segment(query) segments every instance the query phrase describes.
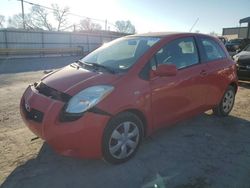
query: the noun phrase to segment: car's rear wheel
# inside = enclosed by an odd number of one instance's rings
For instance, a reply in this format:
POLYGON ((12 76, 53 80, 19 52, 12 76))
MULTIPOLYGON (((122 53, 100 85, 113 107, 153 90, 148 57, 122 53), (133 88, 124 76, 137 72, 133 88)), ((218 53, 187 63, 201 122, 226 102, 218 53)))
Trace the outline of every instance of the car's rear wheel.
POLYGON ((234 87, 230 86, 229 85, 225 93, 224 94, 222 99, 218 106, 216 106, 213 110, 214 114, 218 115, 219 116, 228 116, 228 115, 231 111, 233 107, 235 99, 235 91, 234 87))
POLYGON ((111 163, 116 164, 124 162, 128 160, 135 155, 136 151, 137 151, 142 138, 143 132, 143 126, 142 122, 137 116, 132 113, 128 112, 124 112, 124 113, 119 114, 113 118, 111 120, 108 124, 104 132, 103 141, 103 149, 102 147, 104 160, 111 163))

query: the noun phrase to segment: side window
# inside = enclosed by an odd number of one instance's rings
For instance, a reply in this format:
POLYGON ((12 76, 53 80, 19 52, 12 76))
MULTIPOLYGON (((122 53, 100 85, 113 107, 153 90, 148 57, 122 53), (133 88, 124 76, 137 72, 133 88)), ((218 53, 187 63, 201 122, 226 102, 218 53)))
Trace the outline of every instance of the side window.
POLYGON ((206 58, 207 61, 211 61, 224 58, 226 57, 226 55, 224 51, 218 43, 211 39, 207 38, 201 38, 201 42, 203 46, 205 52, 206 58))
POLYGON ((158 65, 163 64, 175 64, 178 70, 199 63, 199 58, 196 46, 193 37, 186 37, 188 38, 183 38, 175 40, 169 43, 159 50, 155 55, 155 59, 158 65))

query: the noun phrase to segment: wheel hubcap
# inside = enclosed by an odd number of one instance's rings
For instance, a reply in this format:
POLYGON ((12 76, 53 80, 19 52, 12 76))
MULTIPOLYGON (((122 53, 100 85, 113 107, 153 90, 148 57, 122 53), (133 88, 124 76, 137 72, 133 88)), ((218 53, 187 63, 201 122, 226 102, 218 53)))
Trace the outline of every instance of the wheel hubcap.
POLYGON ((234 101, 234 92, 232 90, 228 90, 230 91, 227 91, 224 97, 222 105, 223 107, 224 112, 226 113, 230 111, 232 109, 234 101))
POLYGON ((118 159, 122 159, 127 157, 133 153, 137 146, 139 141, 139 130, 137 126, 132 122, 127 122, 129 121, 125 122, 124 122, 117 126, 117 128, 112 131, 111 137, 109 141, 109 150, 112 156, 118 159))

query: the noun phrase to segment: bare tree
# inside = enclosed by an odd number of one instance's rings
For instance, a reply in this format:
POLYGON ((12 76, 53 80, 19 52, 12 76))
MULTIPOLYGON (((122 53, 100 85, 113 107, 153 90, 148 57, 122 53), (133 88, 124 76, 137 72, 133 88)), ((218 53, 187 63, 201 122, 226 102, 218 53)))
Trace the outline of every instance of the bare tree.
MULTIPOLYGON (((23 20, 21 12, 20 14, 16 14, 11 17, 9 17, 8 22, 8 27, 11 28, 22 29, 23 27, 23 20)), ((30 14, 25 14, 24 17, 26 29, 31 29, 31 30, 35 29, 35 28, 31 20, 31 18, 30 14)))
POLYGON ((34 5, 36 6, 32 6, 30 16, 29 22, 27 19, 25 22, 35 29, 39 29, 52 31, 53 29, 52 25, 49 21, 48 15, 49 17, 49 12, 40 6, 34 5))
MULTIPOLYGON (((49 23, 48 18, 48 12, 43 8, 39 6, 32 6, 31 11, 31 12, 24 15, 24 21, 26 29, 33 30, 52 30, 52 25, 49 23)), ((8 27, 15 28, 23 28, 23 20, 21 12, 20 14, 18 14, 14 15, 8 19, 8 27)))
POLYGON ((116 20, 115 25, 117 29, 117 31, 125 33, 134 34, 135 32, 135 26, 133 25, 132 24, 129 20, 125 21, 121 20, 122 21, 117 21, 116 20))
POLYGON ((22 14, 17 14, 15 15, 11 16, 13 17, 9 17, 8 22, 8 27, 13 28, 23 28, 23 21, 22 14))
MULTIPOLYGON (((55 23, 50 20, 50 13, 44 8, 38 5, 35 5, 31 7, 30 13, 24 15, 25 17, 25 25, 27 29, 34 30, 48 30, 50 31, 55 30, 59 31, 67 29, 69 25, 68 25, 67 21, 69 13, 69 8, 67 7, 60 9, 60 8, 57 4, 53 4, 52 3, 54 20, 56 21, 56 25, 54 27, 51 23, 55 23)), ((13 16, 7 21, 9 22, 8 26, 10 27, 17 28, 22 28, 22 22, 23 24, 22 15, 18 14, 13 16)))
POLYGON ((0 28, 3 28, 4 27, 5 17, 2 15, 0 15, 0 28))
POLYGON ((57 21, 57 31, 59 31, 67 29, 69 27, 68 20, 69 11, 70 11, 69 7, 65 7, 62 9, 56 4, 52 4, 53 9, 53 13, 56 21, 57 21))
POLYGON ((214 36, 218 36, 218 33, 217 33, 213 31, 209 33, 210 35, 214 36))
POLYGON ((101 30, 102 28, 100 24, 94 23, 92 22, 90 18, 86 18, 86 19, 80 21, 80 26, 81 30, 101 30))

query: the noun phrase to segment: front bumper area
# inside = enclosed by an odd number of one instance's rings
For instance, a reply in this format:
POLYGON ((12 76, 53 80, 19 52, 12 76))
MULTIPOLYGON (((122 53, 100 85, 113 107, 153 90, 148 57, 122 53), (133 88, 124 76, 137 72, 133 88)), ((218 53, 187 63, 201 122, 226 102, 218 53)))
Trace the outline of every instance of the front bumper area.
POLYGON ((80 119, 74 121, 68 122, 60 122, 60 114, 63 107, 64 103, 60 101, 52 99, 39 93, 33 86, 29 86, 26 90, 21 100, 20 105, 20 109, 21 115, 23 120, 27 126, 34 134, 43 139, 58 153, 63 155, 68 156, 83 158, 102 158, 102 138, 104 129, 110 117, 108 116, 90 112, 86 112, 80 119), (36 119, 37 114, 33 114, 34 111, 42 114, 42 117, 39 116, 40 119, 36 119))
POLYGON ((238 68, 237 73, 238 78, 241 80, 250 80, 250 69, 244 69, 246 68, 242 69, 244 68, 238 68))

